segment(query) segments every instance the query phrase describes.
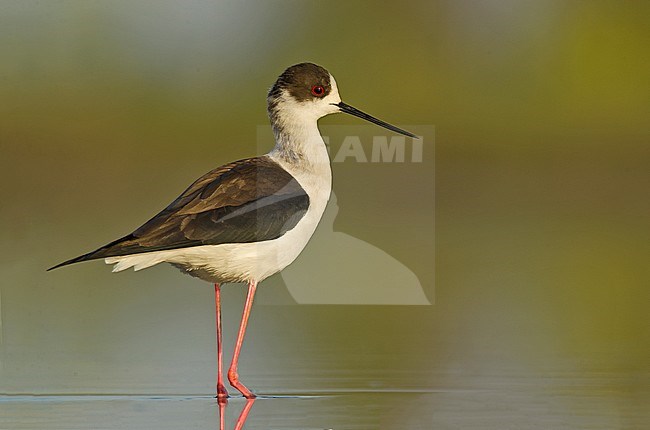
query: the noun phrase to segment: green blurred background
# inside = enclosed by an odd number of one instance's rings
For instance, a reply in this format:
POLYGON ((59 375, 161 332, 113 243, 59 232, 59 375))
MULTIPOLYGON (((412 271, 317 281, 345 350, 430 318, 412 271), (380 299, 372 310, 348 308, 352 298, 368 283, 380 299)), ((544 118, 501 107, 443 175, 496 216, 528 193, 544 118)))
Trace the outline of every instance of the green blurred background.
MULTIPOLYGON (((263 306, 279 288, 260 289, 240 370, 245 382, 262 392, 491 389, 498 395, 464 403, 462 416, 453 414, 455 402, 431 402, 404 413, 416 428, 484 414, 483 426, 529 422, 526 418, 557 415, 562 428, 600 423, 607 428, 630 428, 647 421, 649 344, 649 227, 650 3, 646 2, 508 1, 328 2, 0 1, 0 326, 0 393, 209 393, 213 391, 214 333, 211 287, 166 267, 114 275, 101 262, 45 273, 47 267, 126 234, 173 199, 192 180, 217 165, 269 150, 259 144, 258 126, 266 123, 265 92, 285 66, 306 60, 323 65, 335 75, 345 101, 392 123, 435 126, 435 231, 423 221, 434 208, 415 205, 432 186, 433 152, 427 147, 427 164, 396 167, 347 162, 333 165, 339 212, 333 227, 389 252, 417 275, 433 306, 263 306), (505 418, 486 411, 511 407, 505 418), (515 385, 524 394, 507 397, 515 385)), ((226 288, 226 342, 234 338, 245 289, 226 288)), ((320 120, 323 125, 359 124, 356 118, 337 116, 320 120)))

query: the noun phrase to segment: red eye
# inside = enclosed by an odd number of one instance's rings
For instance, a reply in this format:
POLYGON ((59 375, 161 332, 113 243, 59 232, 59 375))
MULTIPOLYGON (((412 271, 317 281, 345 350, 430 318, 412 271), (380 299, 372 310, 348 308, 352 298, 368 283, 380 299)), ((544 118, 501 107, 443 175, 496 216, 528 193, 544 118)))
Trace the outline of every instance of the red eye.
POLYGON ((325 92, 325 90, 323 86, 319 85, 316 85, 312 87, 311 90, 312 95, 317 96, 315 97, 320 97, 324 96, 325 92))

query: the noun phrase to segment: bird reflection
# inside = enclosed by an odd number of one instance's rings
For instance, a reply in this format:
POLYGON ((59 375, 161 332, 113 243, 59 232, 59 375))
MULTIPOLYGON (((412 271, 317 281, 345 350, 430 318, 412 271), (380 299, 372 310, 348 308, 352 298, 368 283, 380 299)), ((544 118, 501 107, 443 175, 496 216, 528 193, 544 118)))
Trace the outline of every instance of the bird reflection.
MULTIPOLYGON (((234 430, 239 430, 243 429, 249 413, 256 399, 254 398, 248 398, 235 424, 234 430)), ((228 398, 218 398, 219 412, 220 417, 219 423, 220 421, 219 430, 226 430, 225 424, 226 408, 228 404, 228 398)))

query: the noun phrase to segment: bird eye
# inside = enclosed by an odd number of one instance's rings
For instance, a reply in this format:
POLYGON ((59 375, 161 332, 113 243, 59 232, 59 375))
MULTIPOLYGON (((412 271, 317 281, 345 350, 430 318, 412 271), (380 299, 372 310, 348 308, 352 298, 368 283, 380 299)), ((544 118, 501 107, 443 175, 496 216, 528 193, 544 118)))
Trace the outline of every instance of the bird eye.
POLYGON ((311 90, 312 95, 316 96, 317 97, 321 97, 325 94, 325 90, 323 86, 319 85, 316 85, 312 87, 311 90))

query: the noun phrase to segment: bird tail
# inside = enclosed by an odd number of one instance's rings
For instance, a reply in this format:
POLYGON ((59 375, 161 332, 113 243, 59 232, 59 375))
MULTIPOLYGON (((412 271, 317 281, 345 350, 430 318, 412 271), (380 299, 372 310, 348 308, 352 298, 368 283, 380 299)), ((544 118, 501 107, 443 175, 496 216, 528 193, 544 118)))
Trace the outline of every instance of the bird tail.
POLYGON ((152 253, 145 253, 132 255, 109 257, 105 258, 105 264, 114 265, 112 272, 119 272, 127 269, 133 267, 134 271, 138 271, 155 265, 164 261, 164 259, 157 251, 152 253))
POLYGON ((65 261, 47 269, 48 272, 57 268, 76 263, 86 261, 99 259, 107 257, 112 257, 120 254, 124 255, 125 247, 120 245, 135 238, 132 234, 131 234, 112 242, 96 250, 65 261))

